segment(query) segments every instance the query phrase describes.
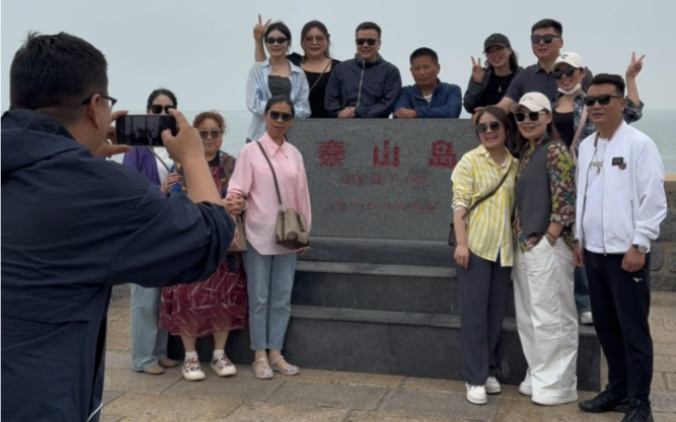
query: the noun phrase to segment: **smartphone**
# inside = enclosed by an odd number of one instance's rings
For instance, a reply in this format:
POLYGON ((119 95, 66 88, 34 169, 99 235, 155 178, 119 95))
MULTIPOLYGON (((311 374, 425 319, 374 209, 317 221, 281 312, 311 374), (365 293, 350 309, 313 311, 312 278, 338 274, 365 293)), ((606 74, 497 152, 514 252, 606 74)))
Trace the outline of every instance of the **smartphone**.
POLYGON ((177 134, 177 126, 175 118, 170 115, 126 115, 116 119, 116 138, 118 144, 124 144, 134 146, 139 146, 162 147, 163 143, 161 135, 164 130, 169 129, 173 135, 177 134))

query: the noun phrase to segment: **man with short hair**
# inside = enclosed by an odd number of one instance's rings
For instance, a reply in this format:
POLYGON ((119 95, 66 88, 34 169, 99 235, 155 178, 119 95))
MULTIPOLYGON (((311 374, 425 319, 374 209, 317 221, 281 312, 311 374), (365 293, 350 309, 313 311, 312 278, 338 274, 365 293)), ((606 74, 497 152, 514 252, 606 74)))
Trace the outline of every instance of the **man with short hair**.
POLYGON ((384 60, 379 54, 381 43, 381 28, 373 22, 364 22, 357 27, 356 34, 357 53, 354 59, 343 61, 334 68, 328 81, 325 96, 325 107, 330 116, 341 118, 387 118, 392 112, 402 86, 400 73, 397 67, 391 63, 384 60))
POLYGON ((650 304, 650 243, 658 238, 661 223, 667 215, 667 204, 664 186, 664 167, 655 143, 646 135, 624 121, 625 97, 625 82, 620 75, 599 74, 593 80, 584 100, 591 120, 598 130, 581 142, 578 155, 575 251, 576 265, 586 269, 595 328, 608 364, 608 385, 605 390, 592 399, 578 403, 585 412, 607 412, 629 404, 623 422, 653 422, 649 398, 653 371, 653 347, 648 319, 650 304))
POLYGON ((460 86, 441 82, 438 77, 441 68, 437 53, 429 48, 423 47, 414 51, 410 57, 411 71, 415 84, 402 89, 394 109, 394 117, 399 118, 458 118, 461 112, 462 104, 462 96, 460 86))
MULTIPOLYGON (((174 137, 167 131, 161 135, 169 154, 184 165, 188 195, 165 195, 134 169, 93 155, 117 153, 125 149, 106 144, 111 122, 125 112, 110 113, 116 100, 108 94, 107 61, 102 53, 86 41, 63 32, 56 35, 30 34, 13 59, 10 71, 10 110, 2 116, 2 273, 1 278, 2 420, 8 422, 97 422, 102 405, 107 310, 113 285, 132 282, 149 288, 208 279, 226 255, 234 233, 234 221, 227 214, 204 157, 203 144, 197 132, 177 110, 171 110, 180 131, 174 137)), ((244 207, 244 200, 225 204, 232 213, 244 207)))
MULTIPOLYGON (((552 74, 552 67, 559 57, 563 42, 563 31, 561 22, 551 19, 543 19, 533 25, 531 31, 531 40, 532 50, 537 59, 537 63, 527 67, 516 76, 509 86, 504 97, 497 105, 507 111, 527 92, 540 92, 553 102, 555 101, 558 91, 556 80, 552 74)), ((593 74, 588 69, 582 83, 585 88, 589 86, 593 74)))

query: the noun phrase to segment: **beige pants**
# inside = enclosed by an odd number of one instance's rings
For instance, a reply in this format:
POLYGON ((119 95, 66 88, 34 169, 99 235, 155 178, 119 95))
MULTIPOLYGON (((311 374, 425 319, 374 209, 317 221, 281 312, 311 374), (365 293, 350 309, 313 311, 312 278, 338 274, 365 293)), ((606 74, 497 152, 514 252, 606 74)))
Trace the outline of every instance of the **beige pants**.
POLYGON ((523 252, 517 247, 514 267, 516 316, 519 335, 529 368, 524 383, 532 385, 533 401, 551 399, 577 399, 577 390, 576 363, 579 337, 577 315, 574 294, 574 265, 571 252, 561 239, 552 247, 544 237, 532 250, 523 252))

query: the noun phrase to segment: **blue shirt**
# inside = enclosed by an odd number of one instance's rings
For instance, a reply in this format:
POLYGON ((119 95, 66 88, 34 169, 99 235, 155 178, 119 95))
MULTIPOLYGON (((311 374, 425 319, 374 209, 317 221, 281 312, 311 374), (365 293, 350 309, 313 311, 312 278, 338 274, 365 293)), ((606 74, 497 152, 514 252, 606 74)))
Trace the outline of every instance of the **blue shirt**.
POLYGON ((394 108, 394 112, 402 108, 413 109, 417 112, 417 118, 459 118, 462 107, 462 96, 460 87, 456 85, 441 82, 437 79, 437 85, 433 92, 429 104, 416 84, 409 86, 403 88, 394 108))

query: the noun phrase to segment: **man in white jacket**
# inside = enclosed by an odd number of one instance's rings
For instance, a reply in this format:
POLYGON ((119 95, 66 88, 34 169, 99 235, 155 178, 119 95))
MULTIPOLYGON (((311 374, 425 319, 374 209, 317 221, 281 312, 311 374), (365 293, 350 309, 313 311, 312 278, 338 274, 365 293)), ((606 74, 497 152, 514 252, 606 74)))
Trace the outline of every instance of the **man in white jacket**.
POLYGON ((619 75, 600 74, 593 78, 585 103, 591 120, 599 129, 580 144, 577 175, 577 185, 575 262, 577 266, 586 266, 595 328, 608 363, 608 387, 595 398, 579 403, 580 409, 587 412, 627 411, 623 422, 653 422, 649 398, 653 369, 653 347, 648 320, 650 303, 650 243, 658 238, 660 225, 668 212, 664 185, 664 167, 654 142, 646 135, 624 122, 623 112, 626 105, 624 97, 625 83, 619 75))

